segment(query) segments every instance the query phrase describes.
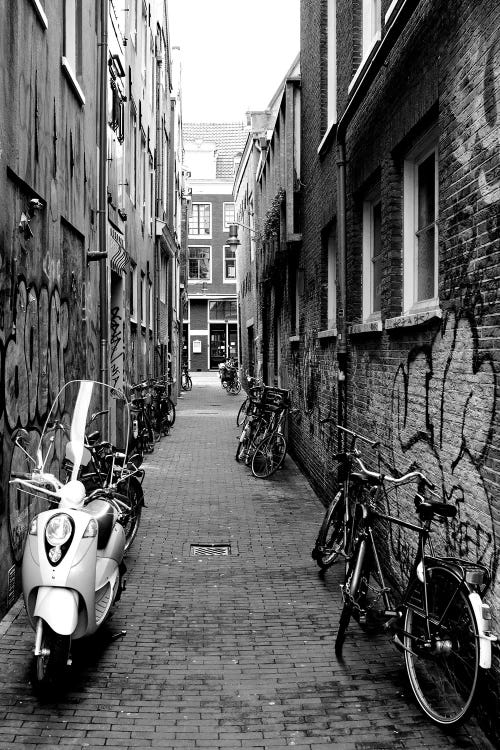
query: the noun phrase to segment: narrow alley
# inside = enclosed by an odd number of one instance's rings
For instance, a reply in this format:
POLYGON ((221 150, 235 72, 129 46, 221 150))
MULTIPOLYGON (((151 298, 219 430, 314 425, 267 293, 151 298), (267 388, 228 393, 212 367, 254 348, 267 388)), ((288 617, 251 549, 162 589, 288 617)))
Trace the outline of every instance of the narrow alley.
POLYGON ((238 431, 235 418, 242 396, 230 397, 221 388, 216 373, 193 373, 193 389, 180 399, 175 427, 147 459, 145 485, 146 505, 138 535, 127 558, 127 588, 111 620, 97 638, 77 647, 66 695, 56 704, 36 696, 30 683, 32 635, 20 600, 0 624, 0 658, 3 664, 0 691, 0 749, 92 747, 147 748, 208 750, 297 746, 306 750, 400 750, 414 748, 491 748, 472 721, 450 738, 430 723, 413 702, 402 659, 383 636, 370 638, 353 626, 346 642, 344 663, 337 662, 333 646, 340 608, 340 567, 320 576, 310 554, 324 509, 291 459, 270 481, 259 480, 233 459, 238 431), (195 545, 227 545, 229 554, 192 554, 195 545))

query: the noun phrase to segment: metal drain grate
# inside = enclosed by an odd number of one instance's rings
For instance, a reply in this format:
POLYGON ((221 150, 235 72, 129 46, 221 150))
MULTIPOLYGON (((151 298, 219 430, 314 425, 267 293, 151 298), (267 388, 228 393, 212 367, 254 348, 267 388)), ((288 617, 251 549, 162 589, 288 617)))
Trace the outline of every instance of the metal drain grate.
POLYGON ((230 555, 231 551, 231 545, 215 544, 191 544, 190 549, 190 556, 199 556, 201 555, 206 556, 226 556, 230 555))

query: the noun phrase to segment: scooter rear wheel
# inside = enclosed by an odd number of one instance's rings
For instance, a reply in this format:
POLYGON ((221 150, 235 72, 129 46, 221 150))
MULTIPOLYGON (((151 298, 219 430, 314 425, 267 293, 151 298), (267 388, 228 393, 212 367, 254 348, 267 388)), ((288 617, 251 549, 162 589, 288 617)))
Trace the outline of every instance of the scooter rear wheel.
POLYGON ((65 635, 61 635, 52 630, 48 624, 44 622, 43 626, 41 644, 41 653, 35 657, 35 676, 37 687, 45 689, 52 689, 60 685, 66 668, 70 652, 71 640, 71 636, 65 635))

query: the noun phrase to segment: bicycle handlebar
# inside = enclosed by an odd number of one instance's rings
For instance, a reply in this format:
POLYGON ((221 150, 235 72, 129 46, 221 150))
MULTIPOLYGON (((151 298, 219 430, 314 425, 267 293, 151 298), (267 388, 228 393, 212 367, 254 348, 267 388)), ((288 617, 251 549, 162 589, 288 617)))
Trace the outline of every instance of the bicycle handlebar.
POLYGON ((359 455, 352 454, 363 475, 380 483, 388 482, 395 486, 399 486, 416 480, 424 486, 429 488, 430 490, 434 490, 435 486, 422 472, 415 470, 407 473, 399 477, 395 477, 390 475, 368 469, 363 463, 359 455))

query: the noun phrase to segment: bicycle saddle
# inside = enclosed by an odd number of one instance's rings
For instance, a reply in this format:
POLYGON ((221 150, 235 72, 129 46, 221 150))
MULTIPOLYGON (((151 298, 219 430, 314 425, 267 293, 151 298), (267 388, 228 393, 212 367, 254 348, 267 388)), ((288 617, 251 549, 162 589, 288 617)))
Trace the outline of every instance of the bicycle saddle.
POLYGON ((422 521, 431 520, 436 516, 442 519, 449 518, 453 518, 457 515, 457 510, 456 506, 441 502, 423 501, 418 505, 417 510, 419 517, 422 521))

